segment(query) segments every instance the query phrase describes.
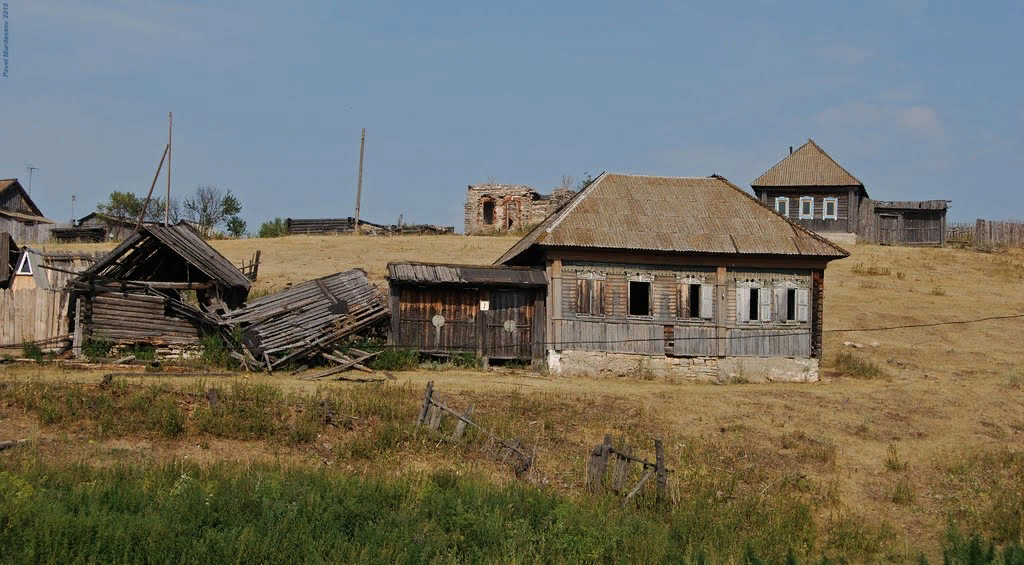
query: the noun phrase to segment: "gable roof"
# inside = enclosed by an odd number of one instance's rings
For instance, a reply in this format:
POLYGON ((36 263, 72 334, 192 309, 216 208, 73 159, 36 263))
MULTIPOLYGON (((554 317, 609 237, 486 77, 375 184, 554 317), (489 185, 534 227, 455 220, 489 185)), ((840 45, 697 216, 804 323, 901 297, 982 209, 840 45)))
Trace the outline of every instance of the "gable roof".
POLYGON ((858 186, 863 188, 863 183, 842 167, 818 145, 811 138, 806 143, 779 162, 751 183, 751 187, 836 186, 858 186))
POLYGON ((530 249, 542 247, 574 247, 691 253, 779 255, 839 258, 849 256, 846 251, 778 214, 721 176, 697 177, 667 177, 603 173, 596 180, 507 251, 495 264, 523 263, 530 249))
MULTIPOLYGON (((14 191, 18 191, 25 204, 31 211, 32 215, 42 217, 43 214, 33 201, 17 179, 6 179, 0 180, 0 201, 9 192, 14 191)), ((9 212, 19 212, 19 210, 9 210, 9 212)))

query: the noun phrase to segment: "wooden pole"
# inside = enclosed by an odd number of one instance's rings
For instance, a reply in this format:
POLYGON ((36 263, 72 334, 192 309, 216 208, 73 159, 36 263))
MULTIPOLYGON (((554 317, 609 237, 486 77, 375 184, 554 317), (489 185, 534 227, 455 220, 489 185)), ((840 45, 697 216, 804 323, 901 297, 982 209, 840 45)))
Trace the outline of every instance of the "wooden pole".
POLYGON ((156 172, 137 223, 131 235, 133 235, 139 231, 143 222, 156 182, 157 182, 159 173, 171 147, 166 145, 156 172))
POLYGON ((361 196, 362 187, 363 167, 365 143, 365 133, 366 129, 362 127, 360 146, 360 152, 357 187, 357 198, 355 210, 355 234, 360 236, 360 218, 361 196))
POLYGON ((168 118, 168 132, 167 155, 168 172, 167 175, 167 191, 165 203, 165 215, 164 226, 169 226, 169 208, 171 193, 171 158, 172 136, 173 113, 169 111, 168 118))
POLYGON ((667 501, 667 473, 664 460, 663 442, 661 438, 656 438, 655 441, 657 485, 657 503, 663 503, 667 501))

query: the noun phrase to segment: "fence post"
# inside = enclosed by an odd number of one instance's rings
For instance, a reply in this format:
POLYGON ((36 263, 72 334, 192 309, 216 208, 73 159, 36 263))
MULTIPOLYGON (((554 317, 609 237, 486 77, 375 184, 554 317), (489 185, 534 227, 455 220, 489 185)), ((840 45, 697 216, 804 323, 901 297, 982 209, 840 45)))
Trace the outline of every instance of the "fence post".
POLYGON ((434 382, 430 380, 427 384, 423 402, 417 421, 417 427, 423 424, 426 420, 428 410, 430 406, 434 382))
POLYGON ((455 429, 451 437, 452 442, 456 442, 460 440, 466 427, 466 422, 472 414, 475 405, 471 403, 463 414, 462 418, 457 421, 455 429))
POLYGON ((588 485, 591 491, 596 492, 600 491, 603 487, 603 477, 606 470, 611 449, 612 438, 610 434, 605 436, 603 443, 596 446, 592 453, 590 463, 588 470, 588 485))
POLYGON ((663 442, 661 438, 655 438, 656 463, 657 483, 657 501, 659 504, 667 501, 667 473, 664 460, 663 442))

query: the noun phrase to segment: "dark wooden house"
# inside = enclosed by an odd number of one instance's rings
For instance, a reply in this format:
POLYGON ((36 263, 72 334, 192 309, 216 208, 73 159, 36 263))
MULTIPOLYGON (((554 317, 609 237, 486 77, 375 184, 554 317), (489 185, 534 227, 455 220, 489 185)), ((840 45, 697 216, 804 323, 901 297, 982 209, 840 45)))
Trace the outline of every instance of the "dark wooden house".
POLYGON ((835 234, 850 234, 872 243, 910 245, 944 245, 946 240, 946 212, 949 201, 939 200, 894 202, 871 200, 864 184, 845 169, 811 139, 799 147, 751 183, 755 196, 778 213, 808 229, 831 237, 835 234))
POLYGON ((0 231, 7 231, 15 240, 28 243, 45 242, 49 237, 49 232, 54 222, 46 218, 17 179, 0 180, 0 231))
POLYGON ((70 283, 76 347, 84 340, 92 338, 123 344, 141 343, 175 346, 197 344, 204 333, 220 330, 218 322, 210 313, 220 313, 239 307, 247 298, 251 283, 233 264, 200 238, 197 232, 186 224, 170 226, 146 225, 70 283), (198 307, 189 303, 183 295, 183 291, 195 291, 198 307))
POLYGON ((533 268, 392 262, 388 264, 391 318, 390 344, 435 353, 467 352, 491 359, 523 359, 540 358, 544 355, 546 275, 543 269, 533 268))
POLYGON ((605 173, 505 253, 495 264, 543 269, 547 280, 545 338, 549 367, 556 372, 607 372, 619 375, 633 370, 686 377, 713 378, 745 372, 748 377, 784 380, 815 380, 822 347, 824 271, 829 261, 849 256, 842 248, 778 214, 720 176, 682 178, 605 173))

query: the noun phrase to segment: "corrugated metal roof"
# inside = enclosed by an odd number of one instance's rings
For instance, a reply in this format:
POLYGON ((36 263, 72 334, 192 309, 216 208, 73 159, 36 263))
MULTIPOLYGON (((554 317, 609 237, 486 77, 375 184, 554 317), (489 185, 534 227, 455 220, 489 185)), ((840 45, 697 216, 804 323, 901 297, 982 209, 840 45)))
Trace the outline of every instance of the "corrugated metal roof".
POLYGON ((700 177, 665 177, 604 173, 558 212, 549 217, 501 257, 495 264, 507 263, 533 247, 582 247, 652 251, 729 254, 797 255, 838 258, 848 256, 847 252, 823 238, 784 218, 720 176, 700 177))
POLYGON ((462 284, 512 286, 546 286, 545 270, 517 267, 435 264, 411 262, 392 262, 387 265, 389 281, 397 283, 436 284, 462 284))
POLYGON ((786 187, 809 186, 858 186, 863 187, 863 183, 846 170, 811 139, 771 168, 751 183, 751 187, 786 187))

